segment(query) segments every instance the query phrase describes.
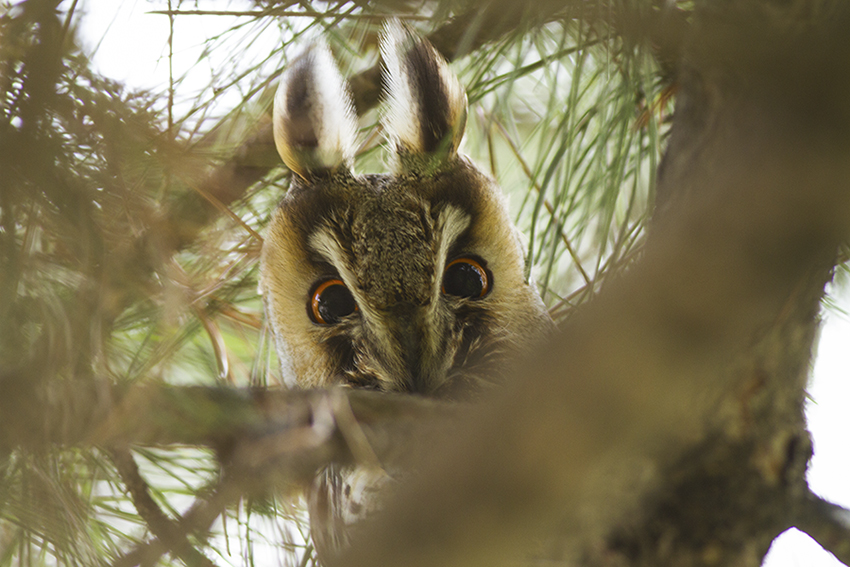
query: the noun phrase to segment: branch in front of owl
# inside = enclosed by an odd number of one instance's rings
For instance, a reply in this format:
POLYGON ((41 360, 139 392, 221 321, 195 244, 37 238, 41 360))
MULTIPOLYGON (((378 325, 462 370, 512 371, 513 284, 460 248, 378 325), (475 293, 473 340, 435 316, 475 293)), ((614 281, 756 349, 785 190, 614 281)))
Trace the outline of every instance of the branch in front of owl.
MULTIPOLYGON (((349 389, 304 391, 239 389, 223 387, 134 386, 128 389, 107 381, 46 387, 26 373, 0 375, 5 395, 0 400, 0 451, 20 447, 32 449, 54 445, 124 449, 128 447, 182 445, 212 448, 233 467, 274 474, 284 483, 313 476, 318 468, 330 462, 354 462, 359 457, 371 462, 392 463, 408 457, 409 441, 422 431, 430 431, 430 423, 451 423, 458 410, 458 404, 417 397, 349 389)), ((258 475, 257 486, 266 482, 258 475)))
POLYGON ((81 448, 100 447, 115 456, 134 502, 155 536, 117 558, 113 567, 149 564, 170 551, 185 557, 195 556, 193 548, 186 546, 186 536, 206 534, 218 516, 245 496, 297 489, 330 463, 388 467, 408 462, 420 449, 432 447, 440 432, 448 431, 465 405, 418 397, 348 389, 308 391, 238 389, 223 387, 183 387, 156 385, 122 387, 108 381, 45 384, 26 371, 0 373, 4 395, 0 399, 0 454, 21 448, 31 450, 53 446, 81 448), (223 469, 207 489, 199 490, 196 501, 183 516, 170 521, 146 495, 147 485, 129 458, 132 447, 190 446, 212 448, 223 462, 223 469), (169 533, 166 539, 156 534, 169 533))

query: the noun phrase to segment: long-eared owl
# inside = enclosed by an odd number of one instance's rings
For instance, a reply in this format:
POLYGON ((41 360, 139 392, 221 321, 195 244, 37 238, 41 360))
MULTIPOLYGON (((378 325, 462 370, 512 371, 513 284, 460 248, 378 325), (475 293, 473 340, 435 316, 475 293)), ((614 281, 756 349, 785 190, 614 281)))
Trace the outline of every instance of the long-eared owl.
MULTIPOLYGON (((274 132, 278 152, 294 174, 289 192, 281 202, 268 229, 262 256, 261 289, 286 381, 303 388, 342 386, 454 399, 467 397, 496 381, 507 359, 540 338, 552 326, 535 287, 524 275, 524 249, 497 184, 458 152, 468 116, 466 94, 455 75, 433 46, 396 20, 385 27, 381 48, 384 65, 385 103, 383 126, 394 156, 390 174, 356 175, 353 171, 357 126, 351 96, 326 45, 318 42, 310 47, 286 69, 275 97, 274 132)), ((371 507, 367 495, 383 482, 380 477, 355 469, 330 469, 318 478, 309 504, 313 534, 320 555, 341 544, 345 527, 371 507)))

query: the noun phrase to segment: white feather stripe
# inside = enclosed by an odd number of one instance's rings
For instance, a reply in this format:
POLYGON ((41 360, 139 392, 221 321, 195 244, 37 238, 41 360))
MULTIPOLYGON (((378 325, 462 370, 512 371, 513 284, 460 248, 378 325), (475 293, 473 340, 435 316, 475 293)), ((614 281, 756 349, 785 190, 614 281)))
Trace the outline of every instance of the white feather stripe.
POLYGON ((388 136, 396 148, 404 148, 412 152, 421 152, 421 126, 420 119, 421 113, 418 100, 411 91, 411 83, 407 68, 403 63, 404 54, 410 49, 413 43, 413 37, 398 19, 391 19, 386 23, 381 42, 381 52, 386 71, 386 101, 387 105, 383 121, 388 136))

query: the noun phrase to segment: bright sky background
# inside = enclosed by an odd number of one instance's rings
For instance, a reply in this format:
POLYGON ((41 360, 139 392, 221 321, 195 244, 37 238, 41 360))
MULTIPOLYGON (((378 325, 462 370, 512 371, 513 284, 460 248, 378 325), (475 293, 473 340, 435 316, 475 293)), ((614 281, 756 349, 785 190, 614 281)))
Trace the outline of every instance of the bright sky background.
MULTIPOLYGON (((807 414, 815 445, 815 453, 809 472, 809 482, 813 491, 834 503, 850 507, 850 387, 848 372, 850 368, 850 317, 835 309, 825 311, 825 321, 819 346, 810 393, 814 401, 808 405, 807 414)), ((168 20, 166 16, 145 14, 150 11, 165 9, 166 2, 95 0, 80 0, 77 9, 83 12, 81 33, 86 51, 94 53, 94 65, 102 75, 123 82, 131 87, 164 91, 168 83, 168 20)), ((174 76, 179 77, 186 73, 200 73, 199 85, 209 81, 210 65, 202 69, 193 67, 200 56, 202 40, 218 28, 222 31, 231 25, 231 19, 222 17, 208 18, 178 18, 179 31, 175 35, 174 76)), ((841 563, 804 534, 793 530, 776 539, 764 567, 841 567, 841 563)), ((835 298, 838 308, 850 314, 850 292, 844 290, 835 298)), ((201 3, 203 8, 226 7, 226 2, 208 2, 201 3)), ((240 53, 225 53, 222 58, 240 57, 240 53)), ((72 2, 66 0, 60 8, 67 9, 72 2)), ((186 3, 186 9, 193 8, 195 3, 186 3)))

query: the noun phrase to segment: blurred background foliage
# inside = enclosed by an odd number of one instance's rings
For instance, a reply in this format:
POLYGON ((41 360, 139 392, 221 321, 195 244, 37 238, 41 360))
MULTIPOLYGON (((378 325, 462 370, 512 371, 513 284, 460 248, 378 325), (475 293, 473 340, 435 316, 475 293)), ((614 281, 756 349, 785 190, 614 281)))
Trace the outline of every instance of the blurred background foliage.
MULTIPOLYGON (((638 253, 654 194, 655 176, 675 93, 675 77, 629 26, 663 9, 650 2, 558 2, 524 10, 483 46, 472 41, 487 4, 441 0, 190 2, 155 0, 145 6, 167 16, 148 16, 176 31, 184 18, 196 27, 227 18, 226 30, 209 35, 193 70, 206 69, 206 82, 178 75, 156 92, 136 92, 96 74, 76 34, 88 8, 86 1, 30 0, 0 4, 0 395, 58 382, 70 388, 115 384, 167 383, 177 385, 280 386, 278 372, 256 287, 263 228, 290 179, 263 135, 278 74, 311 37, 327 38, 345 74, 354 75, 377 65, 380 25, 385 16, 402 16, 424 34, 455 38, 455 69, 468 91, 471 112, 463 151, 500 181, 527 241, 530 268, 556 318, 563 319, 638 253), (448 35, 449 24, 465 33, 448 35)), ((136 476, 123 458, 102 450, 16 442, 7 431, 0 443, 0 565, 152 565, 308 565, 315 561, 297 496, 284 491, 243 498, 207 529, 188 534, 193 553, 156 548, 156 512, 175 523, 200 504, 219 479, 214 452, 196 448, 136 448, 136 476), (139 478, 155 509, 144 511, 139 491, 127 490, 139 478)), ((383 172, 385 160, 377 109, 363 108, 358 172, 383 172)), ((689 3, 657 2, 686 15, 689 3)), ((17 429, 39 431, 40 422, 14 424, 17 429)), ((368 84, 358 92, 376 94, 368 84)))

